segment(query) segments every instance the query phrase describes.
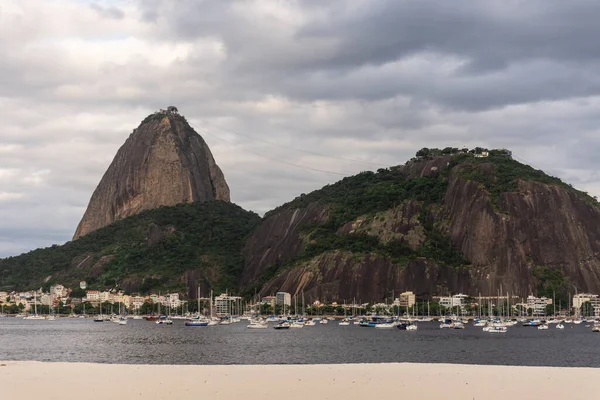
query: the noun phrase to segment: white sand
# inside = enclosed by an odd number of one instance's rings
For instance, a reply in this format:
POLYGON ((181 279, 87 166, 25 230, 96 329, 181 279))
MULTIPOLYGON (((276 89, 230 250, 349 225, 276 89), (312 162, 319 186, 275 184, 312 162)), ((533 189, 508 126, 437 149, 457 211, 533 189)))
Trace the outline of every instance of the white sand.
POLYGON ((458 399, 509 400, 532 399, 600 399, 600 369, 586 368, 515 367, 438 364, 383 364, 228 366, 114 365, 78 363, 5 362, 0 367, 0 399, 24 399, 65 400, 77 398, 86 399, 234 399, 239 400, 262 399, 307 400, 326 399, 430 399, 441 400, 458 399))

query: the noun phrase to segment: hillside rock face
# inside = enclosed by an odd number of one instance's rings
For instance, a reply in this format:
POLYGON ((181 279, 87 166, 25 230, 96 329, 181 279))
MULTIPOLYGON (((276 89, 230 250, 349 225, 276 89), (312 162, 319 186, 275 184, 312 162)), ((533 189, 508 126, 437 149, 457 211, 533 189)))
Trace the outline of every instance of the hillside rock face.
POLYGON ((230 192, 222 172, 216 163, 206 143, 177 112, 169 111, 154 114, 145 119, 139 127, 135 129, 118 152, 92 195, 87 209, 75 232, 74 240, 115 221, 138 213, 142 211, 175 204, 216 200, 230 201, 230 192))
POLYGON ((600 293, 600 210, 580 199, 573 193, 555 186, 536 182, 519 181, 519 192, 503 193, 500 200, 502 212, 495 211, 490 202, 489 195, 475 183, 451 178, 444 204, 450 219, 449 233, 453 242, 473 265, 471 275, 478 292, 492 294, 501 287, 524 296, 535 292, 537 283, 531 272, 534 267, 543 266, 560 269, 572 284, 572 291, 600 293))
MULTIPOLYGON (((345 249, 330 250, 309 259, 299 257, 309 242, 306 232, 327 224, 330 213, 321 213, 317 219, 314 210, 324 210, 328 206, 320 202, 296 209, 285 209, 269 215, 258 230, 250 237, 245 248, 246 260, 241 286, 252 284, 266 271, 272 272, 261 284, 260 295, 270 295, 281 290, 295 294, 303 292, 307 300, 380 302, 391 298, 392 294, 410 289, 423 298, 460 292, 472 295, 495 296, 499 290, 523 297, 534 294, 540 282, 534 271, 537 266, 559 271, 564 277, 565 291, 600 293, 600 208, 566 186, 516 179, 515 189, 501 194, 495 200, 480 182, 466 179, 460 174, 461 166, 450 165, 450 156, 410 163, 397 169, 408 179, 420 179, 444 173, 445 194, 439 203, 426 205, 419 201, 407 200, 390 209, 367 214, 343 225, 337 230, 336 235, 361 235, 377 236, 382 244, 398 239, 414 250, 423 244, 432 228, 444 235, 468 262, 462 266, 450 266, 440 262, 418 257, 407 262, 399 263, 384 255, 373 253, 353 253, 345 249), (424 215, 428 215, 429 232, 425 227, 424 215)), ((493 180, 496 166, 482 162, 474 165, 482 175, 493 180)))
POLYGON ((329 217, 328 208, 316 204, 312 204, 305 208, 284 211, 264 221, 248 240, 243 252, 245 256, 245 266, 241 278, 241 285, 245 286, 252 282, 260 279, 270 267, 283 265, 291 261, 301 253, 303 246, 302 229, 309 225, 317 225, 326 222, 329 217))

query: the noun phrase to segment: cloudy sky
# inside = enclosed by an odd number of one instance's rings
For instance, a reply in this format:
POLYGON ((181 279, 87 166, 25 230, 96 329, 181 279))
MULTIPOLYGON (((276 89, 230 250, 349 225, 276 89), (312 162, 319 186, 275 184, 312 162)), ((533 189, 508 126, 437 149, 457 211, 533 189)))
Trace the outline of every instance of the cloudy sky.
POLYGON ((147 114, 174 103, 209 144, 230 185, 233 201, 260 214, 295 196, 360 171, 404 163, 420 147, 471 146, 510 147, 518 158, 599 196, 600 108, 600 1, 500 0, 496 1, 430 0, 257 0, 253 1, 147 0, 1 0, 0 9, 0 257, 70 240, 93 190, 121 144, 147 114))

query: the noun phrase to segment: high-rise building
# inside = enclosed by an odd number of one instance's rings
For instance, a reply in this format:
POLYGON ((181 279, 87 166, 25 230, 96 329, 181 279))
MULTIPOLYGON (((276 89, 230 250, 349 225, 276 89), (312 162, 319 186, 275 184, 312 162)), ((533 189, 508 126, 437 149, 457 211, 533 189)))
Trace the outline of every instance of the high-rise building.
POLYGON ((284 292, 277 292, 276 295, 276 305, 281 306, 291 306, 291 297, 290 293, 284 292))

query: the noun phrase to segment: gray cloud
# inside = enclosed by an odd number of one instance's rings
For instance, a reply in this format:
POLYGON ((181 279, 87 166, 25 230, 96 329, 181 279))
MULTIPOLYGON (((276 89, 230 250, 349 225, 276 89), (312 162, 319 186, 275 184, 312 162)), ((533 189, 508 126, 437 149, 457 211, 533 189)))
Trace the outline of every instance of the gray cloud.
POLYGON ((93 10, 99 13, 102 17, 115 19, 119 20, 123 19, 125 15, 123 11, 116 7, 104 7, 96 3, 89 4, 93 10))
POLYGON ((231 187, 233 201, 260 214, 298 195, 363 170, 404 163, 419 147, 471 146, 508 147, 522 160, 561 177, 592 194, 600 194, 597 163, 600 98, 600 50, 594 41, 599 33, 600 3, 580 0, 569 2, 442 1, 350 0, 276 2, 260 1, 82 1, 6 0, 0 14, 0 107, 3 123, 0 133, 0 257, 69 240, 95 187, 120 145, 147 114, 174 103, 209 144, 231 187))

